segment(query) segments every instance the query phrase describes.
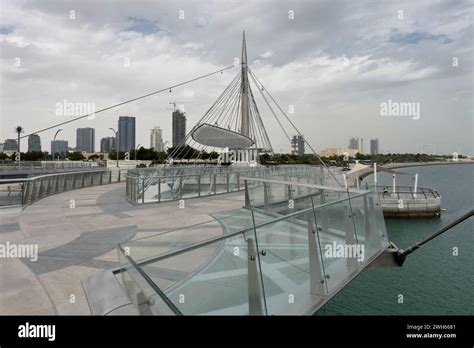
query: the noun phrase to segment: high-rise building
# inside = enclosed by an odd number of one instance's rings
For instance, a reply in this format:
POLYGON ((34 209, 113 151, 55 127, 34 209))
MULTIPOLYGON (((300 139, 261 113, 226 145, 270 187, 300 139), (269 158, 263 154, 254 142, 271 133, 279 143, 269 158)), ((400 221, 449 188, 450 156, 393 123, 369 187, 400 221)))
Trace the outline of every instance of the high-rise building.
POLYGON ((379 139, 377 138, 375 139, 371 139, 370 142, 370 153, 371 155, 375 155, 379 154, 379 147, 380 149, 379 139))
POLYGON ((305 153, 305 145, 304 136, 302 135, 294 135, 291 141, 291 145, 293 149, 291 154, 302 155, 305 153))
POLYGON ((66 153, 68 152, 68 141, 62 140, 54 140, 52 141, 51 142, 51 154, 66 153))
POLYGON ((5 141, 3 150, 6 151, 12 151, 12 150, 16 151, 18 146, 17 141, 16 139, 6 139, 5 141))
POLYGON ((363 140, 363 138, 360 139, 360 144, 359 153, 362 154, 364 153, 363 140))
POLYGON ((115 137, 104 137, 106 138, 102 138, 100 144, 100 152, 103 153, 109 153, 115 151, 116 151, 115 137))
POLYGON ((31 134, 28 138, 28 152, 41 152, 41 145, 40 136, 36 134, 31 134))
POLYGON ((351 137, 349 140, 349 144, 348 149, 355 150, 359 150, 359 139, 355 137, 351 137))
POLYGON ((159 126, 155 126, 154 128, 150 130, 151 134, 150 135, 150 147, 155 149, 157 151, 161 152, 165 149, 163 149, 163 144, 162 131, 159 126))
POLYGON ((136 128, 135 121, 135 117, 127 116, 120 116, 119 119, 118 129, 119 145, 119 151, 130 151, 131 149, 135 149, 135 134, 136 128))
POLYGON ((79 151, 84 151, 90 153, 95 152, 95 129, 93 128, 78 128, 76 132, 76 150, 79 151))
POLYGON ((172 113, 172 146, 174 147, 179 145, 183 145, 184 147, 184 140, 186 136, 186 117, 182 111, 178 109, 172 113))

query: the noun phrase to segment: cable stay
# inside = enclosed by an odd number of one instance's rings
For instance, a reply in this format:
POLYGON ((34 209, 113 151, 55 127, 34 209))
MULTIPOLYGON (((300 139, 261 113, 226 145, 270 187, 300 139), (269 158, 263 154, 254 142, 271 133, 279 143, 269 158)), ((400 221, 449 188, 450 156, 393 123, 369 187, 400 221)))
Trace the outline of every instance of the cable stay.
POLYGON ((60 126, 71 123, 84 118, 89 117, 108 110, 145 98, 167 91, 171 92, 173 88, 176 88, 196 81, 222 72, 231 69, 235 67, 234 65, 200 76, 194 78, 171 86, 143 95, 117 104, 112 105, 94 112, 83 115, 48 127, 28 134, 19 138, 22 139, 28 137, 33 134, 37 134, 60 126))

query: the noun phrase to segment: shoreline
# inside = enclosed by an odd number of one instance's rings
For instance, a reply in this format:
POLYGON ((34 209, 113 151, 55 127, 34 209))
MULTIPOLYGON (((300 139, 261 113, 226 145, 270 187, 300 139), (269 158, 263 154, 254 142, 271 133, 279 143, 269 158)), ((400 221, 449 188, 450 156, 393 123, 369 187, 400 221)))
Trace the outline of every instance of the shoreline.
MULTIPOLYGON (((469 164, 474 164, 474 160, 460 160, 458 161, 444 161, 422 162, 415 162, 397 163, 393 163, 385 165, 380 165, 381 168, 390 169, 394 169, 412 167, 424 166, 445 165, 469 164)), ((373 166, 364 170, 358 176, 360 180, 364 179, 367 176, 373 173, 373 166)))

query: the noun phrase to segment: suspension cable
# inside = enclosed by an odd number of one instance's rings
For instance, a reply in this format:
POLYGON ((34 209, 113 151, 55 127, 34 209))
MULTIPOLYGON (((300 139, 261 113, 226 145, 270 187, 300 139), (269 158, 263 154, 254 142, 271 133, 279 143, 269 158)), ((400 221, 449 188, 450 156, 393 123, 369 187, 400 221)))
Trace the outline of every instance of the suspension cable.
POLYGON ((171 89, 182 86, 187 84, 222 72, 235 67, 234 65, 228 67, 200 76, 165 88, 128 100, 99 110, 92 113, 86 114, 64 122, 56 124, 51 126, 20 137, 22 139, 31 135, 40 133, 63 125, 103 112, 141 99, 166 91, 171 91, 171 89))

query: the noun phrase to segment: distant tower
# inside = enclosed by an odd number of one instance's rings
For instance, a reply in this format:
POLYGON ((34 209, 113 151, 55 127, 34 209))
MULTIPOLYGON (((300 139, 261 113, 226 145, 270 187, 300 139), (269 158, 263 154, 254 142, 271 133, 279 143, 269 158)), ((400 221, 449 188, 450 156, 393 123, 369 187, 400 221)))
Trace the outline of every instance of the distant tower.
POLYGON ((41 152, 41 143, 40 136, 36 134, 31 134, 28 138, 28 152, 41 152))
POLYGON ((102 138, 100 144, 100 152, 103 153, 109 153, 115 150, 115 145, 116 147, 115 141, 115 137, 104 137, 106 138, 102 138))
POLYGON ((250 132, 249 128, 249 104, 248 77, 247 54, 246 44, 245 31, 243 33, 242 46, 241 69, 241 126, 240 133, 245 136, 249 137, 250 132))
POLYGON ((131 149, 135 149, 135 132, 136 130, 135 117, 127 116, 119 116, 118 136, 119 140, 118 141, 119 151, 130 151, 131 149))
POLYGON ((150 135, 150 147, 155 149, 155 151, 163 152, 163 144, 162 131, 159 126, 155 126, 154 128, 150 130, 151 134, 150 135))
POLYGON ((77 151, 84 151, 90 153, 95 152, 95 129, 93 128, 78 128, 76 131, 76 147, 77 151))
POLYGON ((292 142, 291 140, 293 151, 292 149, 292 154, 297 155, 303 155, 305 152, 305 145, 304 136, 302 135, 295 135, 294 137, 293 135, 292 142))
POLYGON ((370 153, 371 155, 375 155, 379 154, 380 150, 378 149, 380 148, 379 139, 377 138, 375 139, 371 139, 370 142, 370 153))
POLYGON ((178 109, 176 109, 172 114, 172 146, 175 147, 179 145, 185 146, 184 145, 184 140, 186 136, 186 118, 185 113, 178 109))
POLYGON ((349 144, 348 149, 357 150, 359 149, 359 139, 355 137, 351 137, 349 140, 349 144))

